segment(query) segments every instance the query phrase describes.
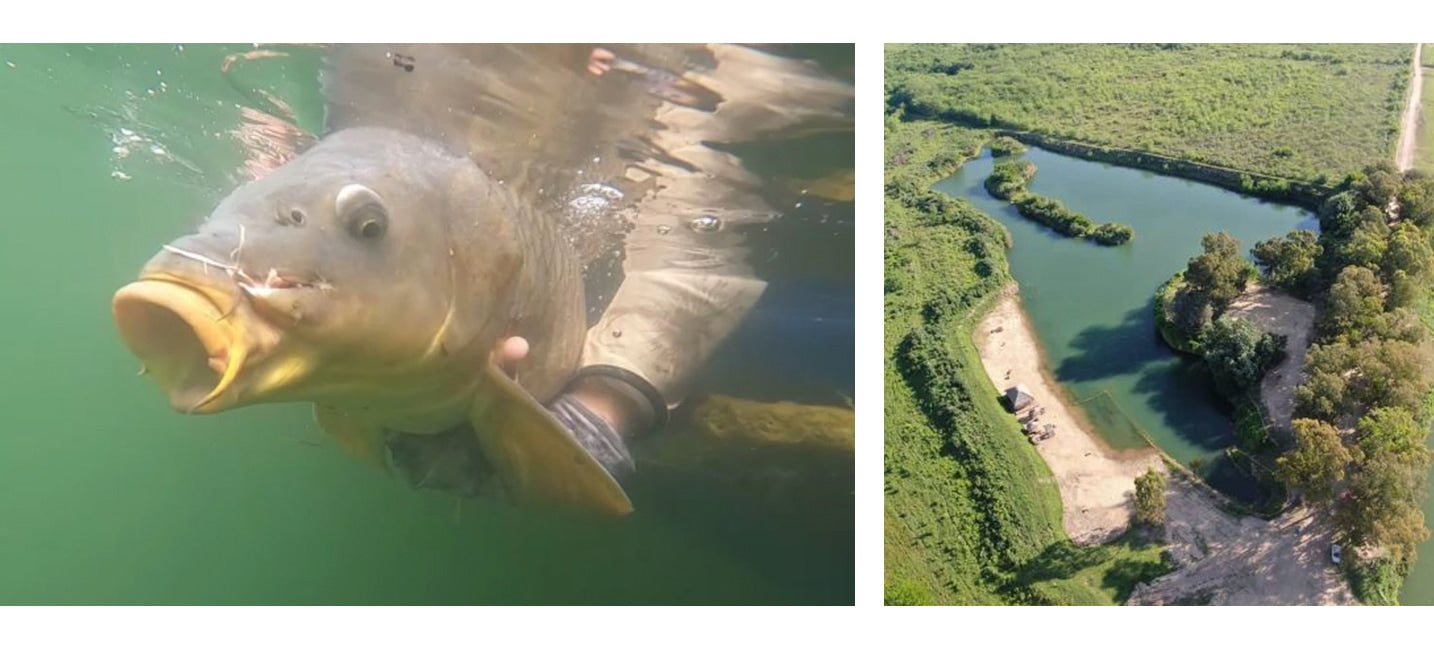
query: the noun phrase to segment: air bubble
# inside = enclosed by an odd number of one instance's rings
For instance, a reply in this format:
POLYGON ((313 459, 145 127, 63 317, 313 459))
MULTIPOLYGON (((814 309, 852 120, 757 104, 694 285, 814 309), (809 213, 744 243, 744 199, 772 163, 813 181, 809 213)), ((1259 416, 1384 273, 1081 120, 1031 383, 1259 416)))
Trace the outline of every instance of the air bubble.
POLYGON ((715 216, 705 215, 691 220, 688 224, 689 229, 701 233, 709 233, 719 231, 722 227, 722 221, 715 216))

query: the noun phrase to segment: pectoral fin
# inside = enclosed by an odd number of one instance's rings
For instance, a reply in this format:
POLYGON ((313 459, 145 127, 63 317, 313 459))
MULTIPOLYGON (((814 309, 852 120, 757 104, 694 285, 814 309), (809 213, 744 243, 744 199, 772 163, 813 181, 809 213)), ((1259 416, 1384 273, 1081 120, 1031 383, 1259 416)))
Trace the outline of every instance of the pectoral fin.
POLYGON ((539 404, 525 391, 496 368, 490 366, 486 374, 485 390, 479 392, 471 413, 472 425, 485 456, 492 464, 509 493, 520 502, 574 507, 614 515, 625 515, 633 510, 630 501, 616 480, 539 404))
POLYGON ((380 426, 362 421, 338 409, 320 404, 314 404, 315 421, 329 434, 336 439, 342 448, 351 455, 385 472, 389 470, 384 443, 384 431, 380 426))

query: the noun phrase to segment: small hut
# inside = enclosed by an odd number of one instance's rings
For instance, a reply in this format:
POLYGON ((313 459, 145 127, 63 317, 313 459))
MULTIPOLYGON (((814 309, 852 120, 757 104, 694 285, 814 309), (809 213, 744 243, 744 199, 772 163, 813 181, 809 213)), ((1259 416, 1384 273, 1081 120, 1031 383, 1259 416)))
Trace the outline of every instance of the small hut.
POLYGON ((1018 414, 1034 404, 1034 398, 1024 386, 1020 385, 1016 385, 1007 389, 1004 395, 1005 400, 1012 413, 1018 414))

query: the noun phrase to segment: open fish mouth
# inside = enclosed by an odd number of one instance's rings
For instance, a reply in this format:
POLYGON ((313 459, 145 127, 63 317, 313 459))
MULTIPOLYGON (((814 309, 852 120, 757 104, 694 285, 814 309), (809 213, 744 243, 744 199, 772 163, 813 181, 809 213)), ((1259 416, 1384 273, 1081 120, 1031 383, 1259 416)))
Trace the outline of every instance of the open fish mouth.
POLYGON ((225 300, 215 292, 202 290, 175 277, 157 273, 121 288, 115 295, 112 304, 115 321, 126 346, 144 363, 144 372, 151 374, 168 396, 173 409, 190 413, 204 413, 222 410, 226 406, 219 399, 234 382, 242 369, 249 352, 231 323, 226 322, 233 306, 221 309, 221 302, 233 303, 233 298, 225 300))
POLYGON ((302 319, 296 298, 311 292, 328 293, 333 289, 327 282, 289 276, 272 269, 262 276, 247 272, 240 266, 167 244, 163 250, 186 261, 178 264, 172 259, 153 264, 138 280, 120 289, 113 298, 113 314, 122 338, 169 398, 172 408, 185 413, 213 413, 238 406, 244 401, 295 378, 302 366, 288 366, 286 377, 266 377, 257 384, 242 375, 270 357, 287 327, 302 319), (216 282, 215 269, 228 278, 216 282))

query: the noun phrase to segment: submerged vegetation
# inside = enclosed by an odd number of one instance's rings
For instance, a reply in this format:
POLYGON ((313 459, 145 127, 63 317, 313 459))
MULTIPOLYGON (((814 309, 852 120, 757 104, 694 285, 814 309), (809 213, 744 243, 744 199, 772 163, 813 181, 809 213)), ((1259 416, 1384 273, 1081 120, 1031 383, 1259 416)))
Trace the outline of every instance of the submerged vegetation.
POLYGON ((1010 238, 1000 224, 963 201, 929 189, 930 185, 979 151, 991 134, 937 123, 887 122, 885 353, 885 508, 886 604, 1109 604, 1124 601, 1136 584, 1170 571, 1159 547, 1130 536, 1099 547, 1077 547, 1062 530, 1060 498, 1048 468, 997 401, 997 392, 984 373, 969 333, 983 310, 1010 281, 1005 253, 1010 238))
MULTIPOLYGON (((987 44, 924 44, 887 52, 886 82, 889 110, 901 110, 910 118, 936 119, 976 127, 1025 131, 1094 145, 1150 152, 1190 161, 1311 182, 1333 182, 1351 170, 1385 159, 1393 152, 1414 49, 1408 45, 1218 44, 1191 45, 987 44)), ((1251 190, 1262 181, 1250 179, 1251 190)))

